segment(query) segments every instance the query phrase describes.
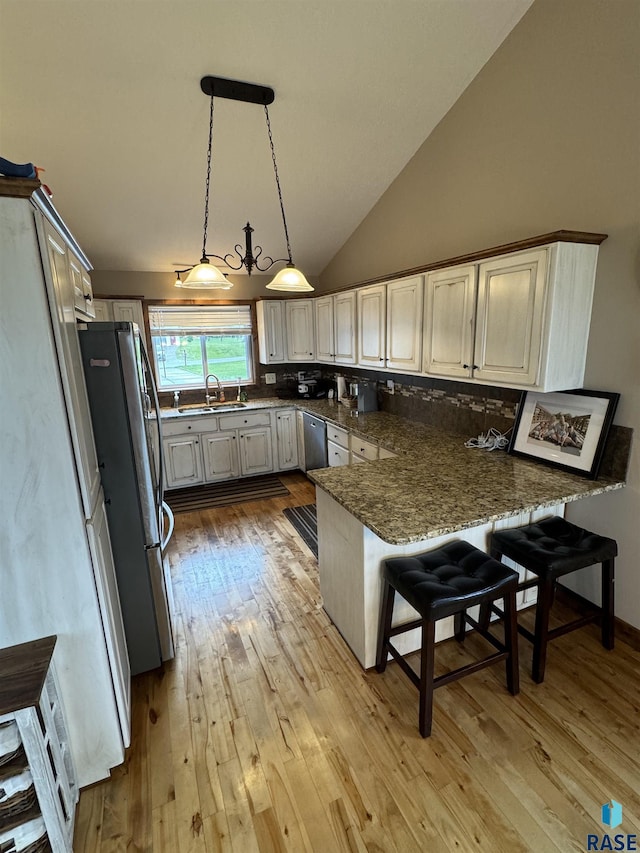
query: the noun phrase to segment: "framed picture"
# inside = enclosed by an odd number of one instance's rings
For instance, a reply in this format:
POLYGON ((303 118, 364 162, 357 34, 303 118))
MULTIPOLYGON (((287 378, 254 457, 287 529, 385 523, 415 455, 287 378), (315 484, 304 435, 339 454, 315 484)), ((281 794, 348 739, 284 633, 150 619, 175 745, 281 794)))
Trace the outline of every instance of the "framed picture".
POLYGON ((553 393, 523 392, 513 430, 509 451, 513 455, 534 459, 571 472, 595 479, 600 465, 607 435, 611 425, 620 394, 580 389, 553 393))

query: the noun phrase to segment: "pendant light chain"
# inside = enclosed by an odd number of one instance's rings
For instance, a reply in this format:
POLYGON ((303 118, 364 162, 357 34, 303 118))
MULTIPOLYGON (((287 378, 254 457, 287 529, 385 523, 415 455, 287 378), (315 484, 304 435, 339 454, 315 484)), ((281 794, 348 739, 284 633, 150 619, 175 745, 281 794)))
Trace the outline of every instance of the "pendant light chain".
POLYGON ((207 160, 207 168, 205 198, 204 231, 202 257, 202 261, 206 261, 206 249, 209 211, 209 200, 211 172, 212 150, 213 127, 214 107, 214 96, 211 94, 210 105, 210 113, 209 130, 207 160))
POLYGON ((288 255, 290 265, 293 265, 292 254, 289 237, 285 214, 277 166, 274 146, 270 121, 268 107, 265 103, 264 107, 273 164, 281 212, 285 235, 288 255))

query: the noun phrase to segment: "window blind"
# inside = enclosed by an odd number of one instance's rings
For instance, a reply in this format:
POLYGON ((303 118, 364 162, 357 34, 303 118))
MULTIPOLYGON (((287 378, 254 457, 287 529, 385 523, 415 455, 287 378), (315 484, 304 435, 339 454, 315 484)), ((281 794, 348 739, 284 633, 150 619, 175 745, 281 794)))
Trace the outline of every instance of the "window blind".
POLYGON ((150 332, 152 336, 188 334, 195 335, 232 335, 251 334, 252 329, 250 305, 190 306, 149 306, 148 312, 150 332))

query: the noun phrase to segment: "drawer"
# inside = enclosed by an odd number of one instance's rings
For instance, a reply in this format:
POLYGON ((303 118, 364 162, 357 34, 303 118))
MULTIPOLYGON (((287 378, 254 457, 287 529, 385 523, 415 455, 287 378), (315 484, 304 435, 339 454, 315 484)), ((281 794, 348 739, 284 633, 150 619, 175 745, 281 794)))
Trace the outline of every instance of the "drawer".
POLYGON ((271 426, 271 415, 270 411, 255 411, 241 414, 236 414, 222 415, 218 418, 220 430, 230 430, 239 428, 259 426, 271 426))
POLYGON ((327 440, 336 444, 343 448, 349 448, 349 434, 346 430, 328 423, 327 424, 327 440))
POLYGON ((385 448, 381 447, 379 449, 379 459, 383 459, 396 457, 397 454, 385 448))
POLYGON ((202 416, 198 417, 179 417, 162 420, 162 429, 163 437, 196 433, 213 432, 218 430, 218 418, 214 416, 202 416))
POLYGON ((327 455, 329 467, 337 467, 347 465, 350 463, 350 454, 348 449, 337 444, 332 441, 327 441, 327 455))
POLYGON ((378 459, 378 446, 372 443, 351 434, 350 439, 350 446, 351 452, 368 461, 372 461, 378 459))

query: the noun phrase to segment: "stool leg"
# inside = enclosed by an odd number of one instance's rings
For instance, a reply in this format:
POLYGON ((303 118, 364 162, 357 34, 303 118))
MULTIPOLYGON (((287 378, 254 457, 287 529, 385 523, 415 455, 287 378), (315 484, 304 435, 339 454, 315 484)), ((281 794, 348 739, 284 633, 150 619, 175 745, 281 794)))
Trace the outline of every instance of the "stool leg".
POLYGON ((506 669, 507 686, 509 691, 512 695, 516 695, 519 691, 519 665, 516 597, 517 585, 503 598, 504 614, 504 625, 505 647, 507 652, 506 669))
POLYGON ((384 672, 386 668, 388 654, 387 647, 387 643, 389 639, 391 627, 395 595, 395 589, 385 580, 384 585, 378 641, 376 664, 376 669, 378 673, 384 672))
POLYGON ((541 683, 544 679, 548 638, 548 631, 549 617, 553 595, 554 580, 548 577, 540 579, 538 587, 538 600, 536 608, 532 673, 533 680, 537 683, 541 683))
POLYGON ((465 619, 466 611, 462 610, 454 615, 454 633, 455 637, 458 642, 463 642, 465 638, 465 619))
POLYGON ((601 621, 602 645, 607 649, 612 650, 614 646, 615 620, 614 615, 614 559, 602 562, 602 604, 601 621))
POLYGON ((433 696, 435 636, 435 621, 422 620, 422 637, 420 683, 419 730, 422 737, 427 737, 431 735, 433 708, 433 696))

